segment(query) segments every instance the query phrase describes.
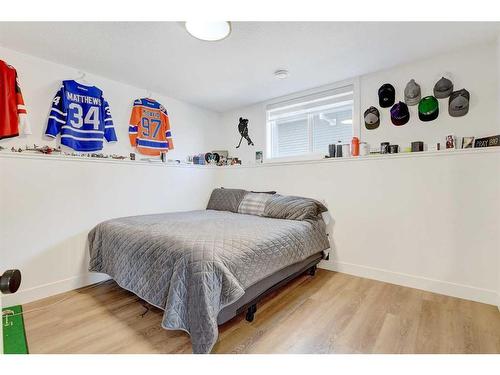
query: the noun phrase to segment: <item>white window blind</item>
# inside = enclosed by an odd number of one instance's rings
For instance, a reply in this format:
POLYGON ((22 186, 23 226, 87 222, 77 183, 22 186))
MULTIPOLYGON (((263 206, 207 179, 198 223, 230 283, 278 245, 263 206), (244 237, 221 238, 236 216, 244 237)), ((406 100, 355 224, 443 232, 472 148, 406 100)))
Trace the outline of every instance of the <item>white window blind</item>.
POLYGON ((271 158, 297 156, 315 153, 328 154, 328 144, 341 142, 345 143, 351 141, 353 134, 352 119, 354 94, 352 85, 346 86, 299 97, 285 101, 268 105, 266 109, 268 130, 270 144, 268 148, 271 158))

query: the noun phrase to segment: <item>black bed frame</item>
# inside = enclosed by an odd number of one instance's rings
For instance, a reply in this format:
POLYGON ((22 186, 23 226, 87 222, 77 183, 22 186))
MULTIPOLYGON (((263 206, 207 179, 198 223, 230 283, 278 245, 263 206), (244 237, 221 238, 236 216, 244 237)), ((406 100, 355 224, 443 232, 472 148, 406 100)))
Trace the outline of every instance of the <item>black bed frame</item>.
POLYGON ((257 310, 257 303, 259 302, 268 295, 301 275, 305 273, 311 276, 315 275, 318 263, 323 259, 323 255, 321 253, 318 258, 314 259, 299 270, 282 280, 263 292, 253 299, 236 310, 238 315, 246 310, 246 320, 251 323, 254 319, 255 314, 257 310))

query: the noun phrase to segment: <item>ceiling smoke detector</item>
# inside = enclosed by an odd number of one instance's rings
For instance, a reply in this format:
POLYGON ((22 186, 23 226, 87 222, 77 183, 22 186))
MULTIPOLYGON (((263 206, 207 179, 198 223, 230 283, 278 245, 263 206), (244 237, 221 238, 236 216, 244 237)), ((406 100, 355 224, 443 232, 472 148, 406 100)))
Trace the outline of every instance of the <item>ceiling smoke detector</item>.
POLYGON ((277 70, 274 72, 274 76, 278 79, 284 79, 288 78, 289 74, 288 70, 280 69, 281 70, 277 70))
POLYGON ((185 27, 188 33, 192 36, 200 40, 207 41, 217 41, 222 40, 228 37, 231 32, 231 23, 227 21, 211 22, 195 22, 187 21, 185 23, 185 27))

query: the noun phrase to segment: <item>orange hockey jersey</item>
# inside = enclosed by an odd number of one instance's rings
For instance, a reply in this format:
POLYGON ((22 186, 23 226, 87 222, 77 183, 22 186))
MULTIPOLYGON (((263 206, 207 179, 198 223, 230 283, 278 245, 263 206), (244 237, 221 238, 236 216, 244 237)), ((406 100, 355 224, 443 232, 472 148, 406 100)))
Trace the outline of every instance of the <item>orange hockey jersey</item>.
POLYGON ((166 109, 159 103, 153 99, 145 98, 134 100, 132 112, 129 125, 129 136, 131 145, 136 148, 139 153, 148 155, 157 156, 164 152, 173 149, 173 144, 168 115, 166 109))
POLYGON ((0 139, 14 137, 18 136, 20 126, 23 127, 23 134, 32 134, 27 118, 27 113, 20 87, 16 70, 11 66, 0 60, 0 139))

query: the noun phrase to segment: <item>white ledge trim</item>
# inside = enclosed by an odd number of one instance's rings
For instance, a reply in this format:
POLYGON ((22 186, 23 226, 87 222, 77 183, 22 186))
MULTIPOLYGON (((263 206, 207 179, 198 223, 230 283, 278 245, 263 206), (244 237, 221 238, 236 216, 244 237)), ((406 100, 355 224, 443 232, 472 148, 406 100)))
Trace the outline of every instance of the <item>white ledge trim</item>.
POLYGON ((336 163, 355 162, 367 162, 385 160, 393 160, 411 158, 444 157, 463 155, 480 154, 493 154, 500 153, 500 147, 484 147, 486 148, 468 149, 463 149, 453 150, 413 152, 392 154, 378 154, 367 156, 336 158, 329 158, 310 160, 284 161, 279 161, 275 162, 269 161, 259 164, 256 163, 250 164, 220 167, 218 168, 257 168, 278 166, 297 165, 320 164, 336 163))
POLYGON ((0 151, 0 158, 20 159, 43 160, 70 162, 77 162, 114 164, 127 165, 144 166, 165 167, 188 168, 217 168, 216 166, 198 165, 183 163, 165 163, 158 161, 153 162, 137 160, 134 161, 130 160, 124 160, 108 158, 102 158, 79 156, 49 155, 39 154, 32 152, 23 152, 21 153, 9 151, 0 151))
POLYGON ((76 156, 46 155, 26 152, 20 153, 5 150, 0 152, 0 158, 10 158, 77 162, 104 163, 127 165, 145 166, 166 167, 187 168, 210 169, 245 168, 257 168, 283 166, 298 165, 320 164, 354 162, 366 162, 412 158, 444 157, 470 155, 489 154, 495 154, 500 153, 500 147, 485 147, 485 148, 432 151, 415 152, 392 154, 377 154, 368 156, 335 158, 329 158, 309 160, 265 162, 260 164, 254 163, 250 164, 226 166, 221 167, 212 165, 199 165, 183 163, 168 163, 158 162, 122 160, 109 158, 82 157, 76 156))

